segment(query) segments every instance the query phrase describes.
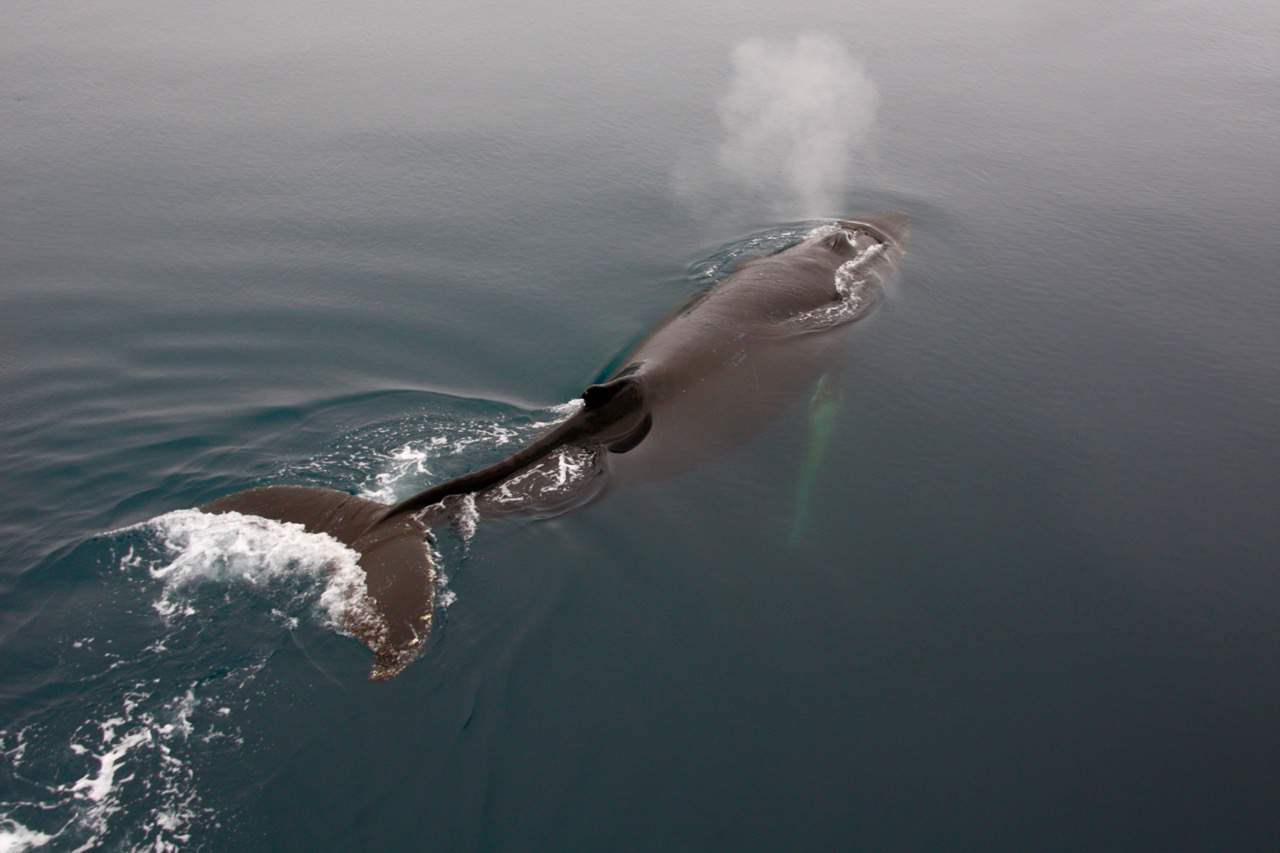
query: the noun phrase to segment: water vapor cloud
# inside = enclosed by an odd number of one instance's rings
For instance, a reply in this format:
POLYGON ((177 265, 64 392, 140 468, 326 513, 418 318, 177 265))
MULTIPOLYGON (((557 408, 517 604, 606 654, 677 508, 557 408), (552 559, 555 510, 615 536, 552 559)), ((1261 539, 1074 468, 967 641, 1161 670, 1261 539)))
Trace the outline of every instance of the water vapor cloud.
POLYGON ((747 203, 765 215, 782 218, 808 218, 838 214, 841 200, 848 192, 858 164, 866 162, 880 98, 877 87, 845 45, 827 34, 807 33, 786 41, 755 37, 740 42, 731 50, 732 76, 716 107, 723 137, 714 155, 713 181, 705 175, 693 183, 698 196, 713 188, 717 196, 731 196, 735 204, 747 203))

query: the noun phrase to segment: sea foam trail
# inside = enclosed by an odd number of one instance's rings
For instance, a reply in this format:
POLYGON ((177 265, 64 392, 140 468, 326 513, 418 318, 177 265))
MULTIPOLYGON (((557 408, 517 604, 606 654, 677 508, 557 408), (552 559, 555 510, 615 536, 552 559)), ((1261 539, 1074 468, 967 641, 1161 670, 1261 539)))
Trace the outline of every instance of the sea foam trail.
POLYGON ((18 853, 47 845, 55 837, 48 834, 32 830, 15 821, 11 820, 0 820, 0 853, 18 853))
MULTIPOLYGON (((198 710, 203 702, 194 683, 167 701, 153 677, 133 682, 112 709, 88 704, 89 714, 64 743, 32 744, 33 750, 61 752, 56 762, 61 769, 74 768, 83 775, 73 781, 60 784, 40 784, 29 778, 24 781, 40 790, 30 799, 0 803, 0 853, 12 853, 49 846, 60 850, 123 849, 182 850, 214 816, 201 802, 192 761, 192 741, 206 745, 226 738, 241 746, 243 738, 222 728, 229 708, 198 710), (18 815, 29 816, 47 824, 41 831, 24 824, 18 815)), ((26 756, 26 729, 16 734, 22 750, 5 754, 16 774, 33 772, 29 764, 47 765, 49 754, 26 756)))

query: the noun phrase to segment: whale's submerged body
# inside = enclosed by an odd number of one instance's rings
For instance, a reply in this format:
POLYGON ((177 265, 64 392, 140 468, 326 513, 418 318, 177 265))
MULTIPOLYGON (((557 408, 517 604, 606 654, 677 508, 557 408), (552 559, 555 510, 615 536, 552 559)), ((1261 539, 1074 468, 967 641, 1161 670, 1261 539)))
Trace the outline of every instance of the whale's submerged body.
POLYGON ((451 502, 468 499, 482 516, 518 511, 557 511, 583 502, 599 491, 606 475, 653 474, 685 467, 714 449, 744 441, 787 400, 804 393, 830 365, 837 336, 824 333, 862 318, 874 307, 904 251, 906 218, 894 215, 864 220, 843 220, 814 230, 801 242, 774 255, 753 259, 673 313, 627 355, 605 381, 585 389, 579 410, 539 438, 503 461, 434 487, 390 507, 334 490, 291 486, 262 487, 228 495, 201 508, 207 513, 238 512, 301 525, 309 532, 329 535, 358 552, 372 608, 346 627, 375 653, 371 679, 386 679, 398 674, 417 656, 430 630, 436 584, 435 569, 427 542, 431 524, 449 512, 451 502))

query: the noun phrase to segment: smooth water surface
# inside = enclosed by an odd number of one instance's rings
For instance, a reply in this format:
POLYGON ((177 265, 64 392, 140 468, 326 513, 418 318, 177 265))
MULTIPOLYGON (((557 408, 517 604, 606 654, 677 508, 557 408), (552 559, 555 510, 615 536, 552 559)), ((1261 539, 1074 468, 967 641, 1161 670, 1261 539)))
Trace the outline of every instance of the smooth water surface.
POLYGON ((1275 842, 1280 703, 1280 334, 1280 7, 1268 2, 1022 3, 575 4, 38 3, 8 4, 0 58, 0 848, 579 850, 1267 849, 1275 842), (552 520, 508 519, 440 536, 447 587, 428 653, 392 683, 367 683, 368 651, 333 628, 329 581, 340 558, 312 542, 202 526, 168 514, 257 483, 309 483, 393 499, 510 452, 747 241, 823 217, 891 209, 912 217, 910 252, 877 312, 854 328, 823 400, 837 410, 788 409, 751 443, 664 481, 611 490, 590 506, 552 520))

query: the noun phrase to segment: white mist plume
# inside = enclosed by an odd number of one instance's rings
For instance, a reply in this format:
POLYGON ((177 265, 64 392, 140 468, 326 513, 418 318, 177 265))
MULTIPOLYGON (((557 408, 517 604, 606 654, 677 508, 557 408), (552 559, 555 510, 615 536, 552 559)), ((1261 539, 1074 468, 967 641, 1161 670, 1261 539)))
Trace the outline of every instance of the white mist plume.
POLYGON ((879 103, 878 90, 859 63, 836 38, 809 32, 790 42, 753 38, 740 42, 732 51, 733 75, 729 89, 720 100, 717 108, 725 136, 718 152, 718 167, 744 191, 767 198, 773 215, 802 218, 839 214, 838 205, 846 190, 855 160, 865 151, 879 103))

